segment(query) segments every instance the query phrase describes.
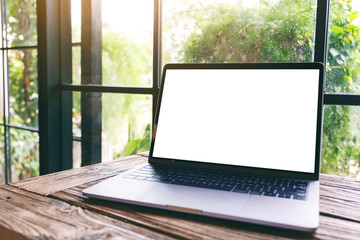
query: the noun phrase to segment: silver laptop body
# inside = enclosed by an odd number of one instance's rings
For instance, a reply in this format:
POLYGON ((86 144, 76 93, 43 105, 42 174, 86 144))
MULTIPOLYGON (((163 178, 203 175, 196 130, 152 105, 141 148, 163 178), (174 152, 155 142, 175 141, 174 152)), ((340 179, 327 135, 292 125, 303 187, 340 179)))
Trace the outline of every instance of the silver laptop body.
POLYGON ((322 127, 324 66, 319 63, 257 63, 255 64, 169 64, 164 67, 153 131, 148 163, 97 184, 84 190, 84 194, 90 197, 213 217, 304 231, 314 231, 319 225, 319 173, 322 127), (196 180, 185 180, 189 176, 196 180))

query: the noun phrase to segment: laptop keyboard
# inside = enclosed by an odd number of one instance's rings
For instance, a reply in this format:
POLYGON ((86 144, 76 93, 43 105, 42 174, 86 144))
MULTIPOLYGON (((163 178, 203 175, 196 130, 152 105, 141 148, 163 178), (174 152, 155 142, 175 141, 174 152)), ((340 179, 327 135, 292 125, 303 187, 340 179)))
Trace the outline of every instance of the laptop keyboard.
POLYGON ((296 180, 268 177, 251 176, 240 174, 219 173, 206 170, 206 171, 196 169, 182 168, 163 166, 158 166, 154 167, 150 165, 146 165, 146 166, 125 176, 127 178, 149 181, 165 183, 214 189, 240 193, 282 198, 302 200, 306 200, 306 195, 309 182, 296 180))

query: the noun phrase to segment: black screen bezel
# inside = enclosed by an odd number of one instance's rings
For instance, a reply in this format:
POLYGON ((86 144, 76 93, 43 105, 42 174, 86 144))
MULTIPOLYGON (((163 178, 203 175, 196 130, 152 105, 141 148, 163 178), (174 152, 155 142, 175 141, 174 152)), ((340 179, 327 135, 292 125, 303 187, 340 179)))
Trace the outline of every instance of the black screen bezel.
POLYGON ((321 63, 316 63, 312 62, 310 63, 212 63, 190 64, 166 64, 163 70, 162 77, 155 116, 150 148, 149 159, 149 164, 164 164, 177 166, 197 168, 214 170, 241 173, 290 178, 313 180, 318 180, 320 171, 321 147, 322 127, 324 88, 324 65, 321 63), (153 157, 153 151, 156 135, 156 129, 159 117, 159 111, 161 104, 162 95, 165 83, 166 71, 169 69, 319 69, 319 86, 317 118, 315 162, 314 173, 309 173, 281 170, 267 169, 234 165, 229 165, 213 163, 208 163, 176 159, 153 157))

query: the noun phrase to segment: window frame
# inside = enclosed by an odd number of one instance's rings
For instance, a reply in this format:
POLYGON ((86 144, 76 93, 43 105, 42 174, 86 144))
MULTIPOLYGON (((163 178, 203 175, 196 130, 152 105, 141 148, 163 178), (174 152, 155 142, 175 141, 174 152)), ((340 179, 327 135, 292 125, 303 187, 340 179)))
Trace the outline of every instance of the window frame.
MULTIPOLYGON (((154 117, 160 82, 161 70, 161 62, 162 0, 154 0, 153 56, 153 83, 151 87, 132 87, 97 85, 72 85, 72 79, 71 50, 73 45, 71 38, 71 0, 38 0, 38 22, 39 70, 39 124, 40 146, 40 175, 72 168, 72 142, 78 140, 85 142, 91 141, 91 137, 85 136, 81 139, 72 136, 72 93, 77 92, 93 94, 111 93, 120 94, 139 94, 152 96, 152 108, 154 117)), ((317 0, 317 7, 315 36, 314 61, 326 64, 329 12, 330 0, 317 0)), ((360 95, 351 94, 324 93, 324 104, 331 105, 351 105, 360 106, 360 95)), ((101 143, 97 142, 95 149, 97 153, 95 157, 90 153, 82 156, 82 165, 94 164, 101 161, 101 143)), ((91 8, 82 7, 83 15, 92 16, 91 8)), ((82 0, 83 3, 95 5, 102 0, 82 0)), ((83 37, 90 37, 91 32, 83 33, 83 37)), ((101 116, 100 124, 94 127, 101 130, 101 116)), ((97 31, 102 30, 97 26, 97 31)))

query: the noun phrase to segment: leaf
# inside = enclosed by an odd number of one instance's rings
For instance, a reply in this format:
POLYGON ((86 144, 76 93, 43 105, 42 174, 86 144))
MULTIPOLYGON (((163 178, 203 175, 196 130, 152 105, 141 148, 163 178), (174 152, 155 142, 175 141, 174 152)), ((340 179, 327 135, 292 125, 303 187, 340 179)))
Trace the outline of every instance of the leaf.
POLYGON ((351 12, 349 16, 350 18, 350 22, 354 21, 355 19, 359 17, 359 12, 357 11, 353 11, 355 12, 351 12))
POLYGON ((344 33, 344 29, 342 27, 336 26, 332 26, 332 28, 331 28, 334 34, 340 36, 338 35, 343 35, 344 33))
POLYGON ((141 141, 140 139, 135 139, 137 140, 132 140, 128 142, 128 143, 124 148, 120 156, 121 157, 123 157, 135 154, 138 146, 141 141))

